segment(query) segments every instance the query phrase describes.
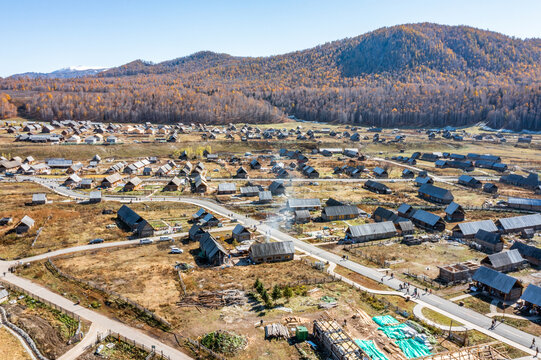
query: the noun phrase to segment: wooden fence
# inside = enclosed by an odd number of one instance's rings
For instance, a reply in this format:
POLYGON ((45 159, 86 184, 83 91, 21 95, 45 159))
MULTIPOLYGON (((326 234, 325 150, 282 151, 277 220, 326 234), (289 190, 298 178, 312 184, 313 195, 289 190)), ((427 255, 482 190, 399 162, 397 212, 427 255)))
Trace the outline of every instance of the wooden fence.
POLYGON ((179 270, 177 270, 177 272, 178 276, 182 291, 183 291, 183 295, 186 296, 186 287, 182 277, 181 271, 179 270))
POLYGON ((427 286, 429 286, 435 289, 440 289, 442 288, 442 284, 427 276, 423 274, 420 275, 412 273, 408 271, 406 271, 402 273, 407 277, 427 286))
MULTIPOLYGON (((346 246, 348 247, 344 247, 344 250, 349 252, 355 255, 356 256, 369 261, 381 267, 387 267, 388 264, 386 259, 382 256, 383 257, 378 257, 364 253, 364 252, 355 248, 350 245, 346 246)), ((352 244, 355 245, 357 244, 352 244)), ((370 244, 373 245, 375 244, 370 244)))
POLYGON ((167 329, 171 328, 171 324, 167 321, 161 317, 157 315, 150 310, 144 307, 132 300, 114 291, 108 289, 102 286, 98 285, 91 281, 82 280, 70 275, 63 272, 53 263, 51 259, 47 260, 46 264, 52 272, 56 272, 59 276, 65 278, 74 282, 83 284, 91 288, 99 291, 108 295, 111 295, 119 299, 123 302, 128 304, 135 309, 141 312, 150 317, 157 322, 162 326, 167 329))
POLYGON ((94 346, 98 344, 108 337, 112 337, 118 341, 121 341, 149 353, 146 359, 155 359, 172 360, 169 356, 163 354, 163 352, 156 352, 153 347, 149 348, 149 347, 141 343, 139 343, 134 340, 128 338, 115 332, 108 330, 105 336, 102 337, 98 336, 94 342, 92 346, 94 346))
POLYGON ((76 314, 57 305, 32 293, 31 293, 24 289, 18 286, 8 282, 0 280, 0 284, 9 290, 17 292, 39 301, 56 310, 61 312, 74 319, 80 322, 80 317, 76 314))
POLYGON ((193 350, 199 352, 199 353, 204 352, 213 358, 217 360, 226 360, 226 358, 209 349, 197 341, 189 338, 185 338, 185 341, 188 343, 192 346, 193 346, 193 350))

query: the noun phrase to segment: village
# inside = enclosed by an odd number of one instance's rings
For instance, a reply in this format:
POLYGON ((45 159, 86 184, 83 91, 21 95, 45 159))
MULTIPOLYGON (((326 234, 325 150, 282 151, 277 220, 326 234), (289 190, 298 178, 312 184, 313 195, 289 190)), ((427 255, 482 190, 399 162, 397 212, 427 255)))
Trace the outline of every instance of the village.
POLYGON ((78 121, 32 122, 20 119, 0 122, 0 271, 0 305, 4 324, 23 337, 29 337, 36 358, 68 358, 77 352, 77 359, 185 358, 284 359, 510 359, 535 355, 541 334, 541 195, 541 135, 494 131, 480 124, 469 128, 415 129, 388 129, 305 122, 294 119, 282 124, 235 124, 207 126, 199 124, 109 124, 78 121), (116 327, 100 325, 96 313, 118 321, 116 327), (44 331, 55 336, 37 336, 44 331))

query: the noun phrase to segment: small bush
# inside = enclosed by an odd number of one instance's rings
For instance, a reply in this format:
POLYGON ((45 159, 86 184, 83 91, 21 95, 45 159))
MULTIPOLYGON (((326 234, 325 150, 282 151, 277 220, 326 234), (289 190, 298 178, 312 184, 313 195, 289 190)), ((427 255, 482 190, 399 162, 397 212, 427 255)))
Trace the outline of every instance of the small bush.
POLYGON ((240 335, 235 334, 231 332, 223 331, 217 331, 206 334, 201 340, 201 344, 209 349, 222 354, 229 355, 233 355, 240 350, 244 349, 247 345, 247 341, 245 337, 240 335))

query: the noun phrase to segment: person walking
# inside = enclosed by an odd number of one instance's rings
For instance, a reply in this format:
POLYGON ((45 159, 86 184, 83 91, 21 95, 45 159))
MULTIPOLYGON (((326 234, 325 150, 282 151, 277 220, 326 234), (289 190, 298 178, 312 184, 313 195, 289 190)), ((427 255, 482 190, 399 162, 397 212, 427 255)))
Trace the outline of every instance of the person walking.
POLYGON ((535 336, 532 340, 532 342, 530 348, 533 348, 535 345, 535 336))

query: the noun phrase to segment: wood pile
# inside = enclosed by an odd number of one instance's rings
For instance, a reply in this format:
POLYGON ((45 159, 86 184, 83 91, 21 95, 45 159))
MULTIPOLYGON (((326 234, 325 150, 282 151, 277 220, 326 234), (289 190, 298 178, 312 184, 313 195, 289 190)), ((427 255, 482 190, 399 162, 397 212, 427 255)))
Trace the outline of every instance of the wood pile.
POLYGON ((241 306, 247 304, 247 298, 244 291, 233 289, 229 290, 225 290, 212 292, 204 292, 196 294, 187 295, 177 304, 182 307, 191 306, 198 306, 208 308, 218 308, 226 306, 234 306, 236 305, 241 306))
POLYGON ((373 324, 373 320, 372 319, 365 311, 358 309, 356 310, 358 314, 353 315, 353 318, 358 318, 360 323, 367 325, 371 325, 373 324))
POLYGON ((290 337, 290 334, 287 327, 281 324, 277 323, 273 323, 273 324, 266 325, 264 329, 265 331, 265 339, 278 338, 282 338, 286 339, 290 337))

